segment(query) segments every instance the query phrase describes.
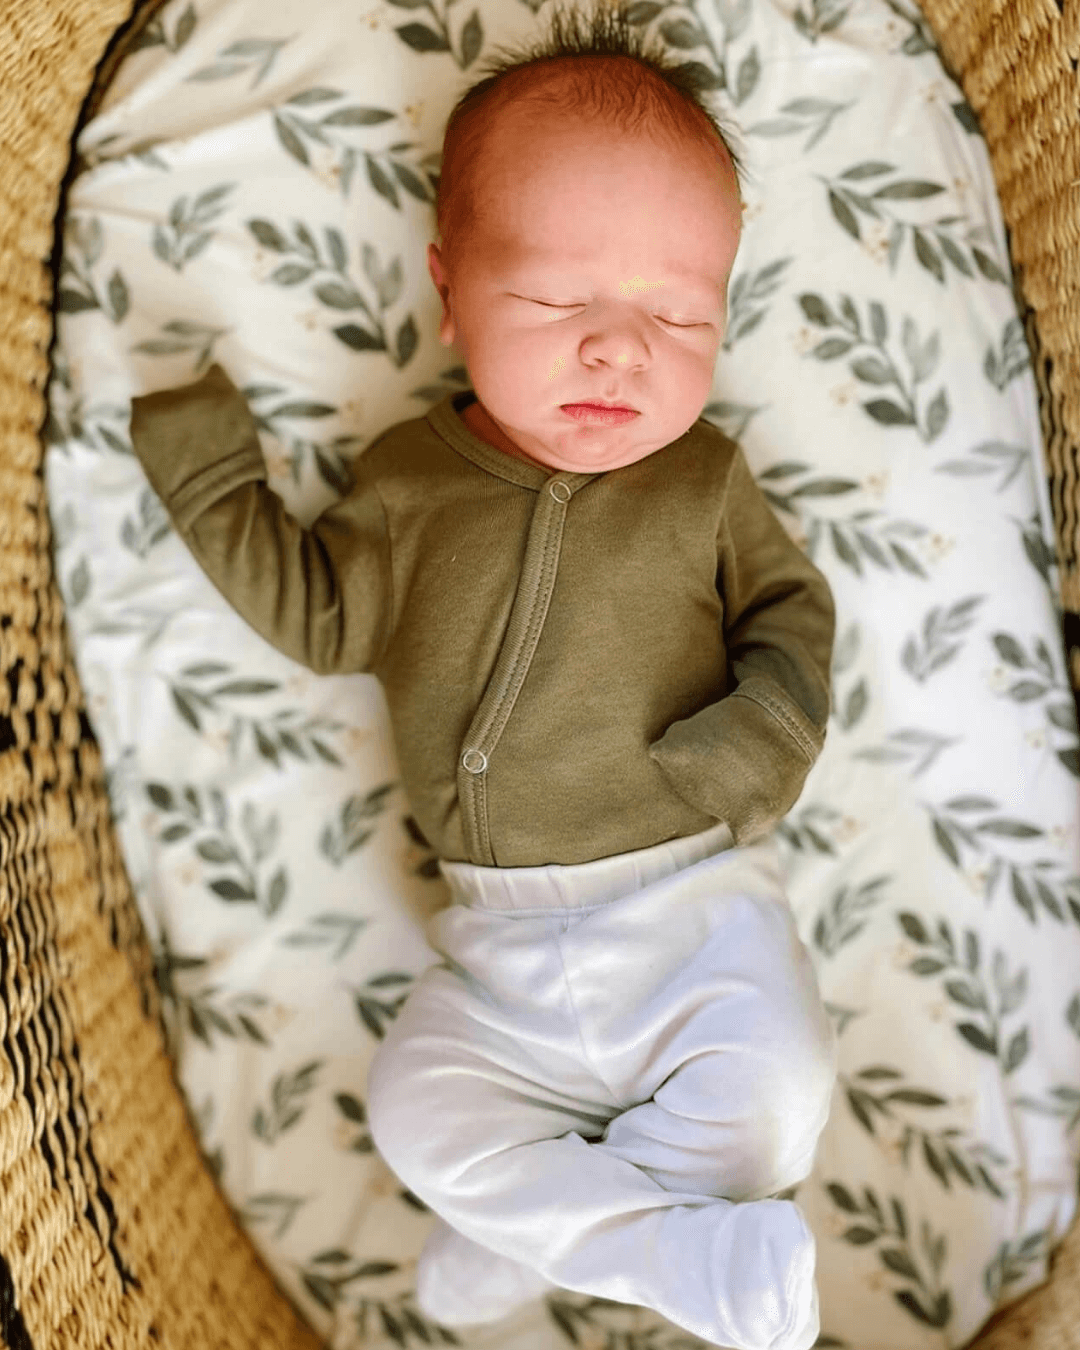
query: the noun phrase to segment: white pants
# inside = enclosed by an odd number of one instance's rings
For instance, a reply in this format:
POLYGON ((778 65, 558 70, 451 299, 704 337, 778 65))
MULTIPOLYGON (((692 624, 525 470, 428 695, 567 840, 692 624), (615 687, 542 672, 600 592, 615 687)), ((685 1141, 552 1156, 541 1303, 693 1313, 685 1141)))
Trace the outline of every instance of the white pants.
POLYGON ((505 869, 441 862, 455 902, 430 919, 428 941, 442 959, 422 975, 372 1061, 367 1088, 368 1119, 375 1143, 392 1170, 432 1211, 465 1238, 570 1290, 649 1307, 710 1343, 754 1350, 807 1350, 819 1336, 814 1239, 796 1205, 769 1197, 807 1177, 828 1112, 837 1068, 835 1032, 822 1005, 816 975, 784 894, 775 837, 736 849, 724 823, 700 834, 584 864, 505 869))

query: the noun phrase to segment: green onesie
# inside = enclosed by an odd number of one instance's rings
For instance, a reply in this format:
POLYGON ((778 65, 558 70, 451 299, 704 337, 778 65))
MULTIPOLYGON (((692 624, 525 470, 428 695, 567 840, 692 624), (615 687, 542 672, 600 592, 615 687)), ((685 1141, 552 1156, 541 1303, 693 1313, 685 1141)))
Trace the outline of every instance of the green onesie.
POLYGON ((835 610, 829 583, 784 532, 736 443, 703 418, 676 440, 637 462, 602 473, 550 471, 511 456, 475 437, 458 414, 476 396, 469 390, 449 394, 422 416, 390 426, 355 460, 353 489, 304 530, 269 486, 254 417, 229 375, 217 364, 194 383, 132 400, 132 446, 177 530, 213 584, 256 631, 293 660, 321 674, 374 673, 385 691, 405 793, 421 831, 442 859, 502 867, 571 864, 643 848, 727 821, 737 846, 762 836, 795 804, 826 737, 835 610))

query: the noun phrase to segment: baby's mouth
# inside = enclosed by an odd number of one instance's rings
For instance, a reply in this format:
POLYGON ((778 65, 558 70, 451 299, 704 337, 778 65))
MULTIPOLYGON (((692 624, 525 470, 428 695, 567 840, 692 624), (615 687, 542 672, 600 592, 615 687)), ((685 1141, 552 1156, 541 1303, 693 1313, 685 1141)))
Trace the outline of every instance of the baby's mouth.
POLYGON ((562 411, 577 422, 603 426, 617 426, 626 424, 636 418, 639 414, 637 410, 626 407, 610 407, 603 405, 587 403, 561 405, 562 411))

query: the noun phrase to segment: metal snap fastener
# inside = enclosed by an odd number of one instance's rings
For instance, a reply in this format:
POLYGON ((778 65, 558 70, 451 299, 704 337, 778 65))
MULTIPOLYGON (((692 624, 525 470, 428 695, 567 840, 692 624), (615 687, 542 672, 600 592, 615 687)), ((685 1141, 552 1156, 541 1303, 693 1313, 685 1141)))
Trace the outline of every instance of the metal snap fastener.
POLYGON ((476 774, 484 772, 487 766, 487 757, 481 751, 474 749, 470 749, 462 757, 462 765, 468 772, 476 774))
POLYGON ((549 490, 552 496, 559 502, 564 503, 568 501, 572 494, 568 485, 559 479, 549 485, 549 490))

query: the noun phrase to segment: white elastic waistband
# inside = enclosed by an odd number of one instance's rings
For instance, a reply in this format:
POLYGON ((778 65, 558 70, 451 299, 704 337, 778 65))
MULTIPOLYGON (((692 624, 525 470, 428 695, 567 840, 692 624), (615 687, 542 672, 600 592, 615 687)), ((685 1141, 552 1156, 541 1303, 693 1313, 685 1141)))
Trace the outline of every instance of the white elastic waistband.
POLYGON ((633 892, 705 859, 734 847, 730 827, 722 821, 705 832, 668 840, 647 848, 571 865, 554 864, 511 868, 486 867, 463 862, 439 861, 439 868, 449 884, 455 903, 492 910, 505 911, 581 907, 603 903, 633 892))

